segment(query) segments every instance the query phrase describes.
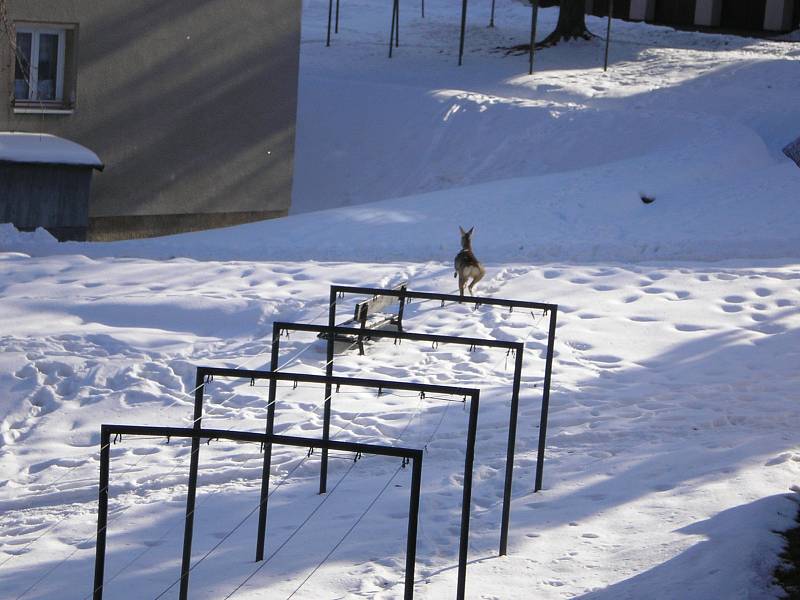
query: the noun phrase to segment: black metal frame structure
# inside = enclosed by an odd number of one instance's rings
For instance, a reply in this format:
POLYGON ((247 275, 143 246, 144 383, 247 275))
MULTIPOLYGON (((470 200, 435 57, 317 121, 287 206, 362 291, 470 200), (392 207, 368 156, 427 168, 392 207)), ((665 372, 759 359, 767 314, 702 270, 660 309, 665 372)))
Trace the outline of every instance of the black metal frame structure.
MULTIPOLYGON (((389 59, 393 54, 393 47, 399 47, 399 0, 392 0, 392 10, 389 45, 389 59)), ((334 0, 328 0, 328 11, 326 45, 328 48, 331 43, 331 28, 333 22, 334 33, 338 34, 339 26, 340 0, 335 1, 335 22, 334 18, 334 0)), ((464 51, 468 0, 462 0, 459 43, 458 65, 462 66, 464 51)), ((534 45, 535 41, 536 23, 538 19, 538 0, 531 0, 532 7, 531 32, 531 47, 529 57, 529 74, 533 74, 534 45)), ((494 27, 495 0, 492 0, 489 27, 494 27)), ((425 19, 425 0, 421 0, 421 17, 425 19)))
MULTIPOLYGON (((275 322, 273 326, 273 341, 271 361, 271 367, 273 371, 278 368, 278 358, 282 331, 300 331, 327 334, 327 351, 326 376, 333 377, 334 345, 336 336, 359 336, 365 339, 374 338, 454 344, 476 347, 480 346, 500 348, 515 352, 515 366, 512 389, 503 501, 499 555, 507 555, 516 434, 522 366, 522 360, 524 344, 518 342, 429 334, 410 333, 402 331, 378 330, 370 330, 322 325, 275 322)), ((326 384, 323 420, 323 440, 329 439, 332 389, 330 384, 326 384)), ((325 493, 327 485, 327 453, 323 448, 321 461, 320 480, 320 493, 325 493)), ((335 302, 330 305, 335 320, 335 302)), ((398 294, 405 293, 401 290, 396 290, 398 294)))
MULTIPOLYGON (((473 304, 477 307, 482 305, 506 307, 512 310, 516 308, 528 310, 542 310, 544 315, 549 314, 548 340, 542 394, 542 403, 539 432, 536 475, 534 492, 541 491, 543 482, 544 459, 554 352, 555 336, 557 322, 558 304, 545 303, 485 297, 467 296, 429 292, 417 292, 406 289, 389 289, 335 285, 330 287, 328 326, 335 326, 337 300, 347 294, 373 296, 389 296, 398 298, 400 305, 398 316, 398 330, 403 332, 403 319, 406 301, 410 299, 473 304)), ((327 353, 328 369, 325 374, 332 374, 333 346, 329 343, 327 353)))
MULTIPOLYGON (((410 493, 409 516, 407 537, 404 600, 412 600, 414 593, 414 579, 423 451, 419 449, 374 445, 340 441, 324 441, 299 437, 213 429, 114 425, 103 424, 101 428, 100 451, 100 467, 97 535, 93 599, 102 600, 103 595, 109 488, 111 436, 163 436, 169 438, 192 438, 193 462, 199 452, 199 443, 201 438, 272 444, 309 448, 320 448, 401 458, 412 462, 412 480, 410 493)), ((191 555, 191 531, 184 543, 179 596, 180 600, 187 600, 191 555)), ((196 491, 196 479, 189 478, 189 491, 193 496, 196 491)))
MULTIPOLYGON (((203 414, 204 389, 209 379, 216 376, 230 378, 269 381, 268 411, 265 435, 274 435, 275 410, 277 399, 277 382, 282 381, 297 383, 317 383, 326 385, 327 424, 324 431, 329 433, 331 385, 345 386, 383 390, 397 390, 464 397, 469 399, 469 419, 468 423, 462 498, 458 569, 457 599, 463 599, 465 593, 473 471, 480 391, 472 388, 387 380, 293 373, 277 371, 277 360, 279 349, 279 335, 274 333, 272 348, 272 370, 266 371, 209 367, 197 367, 193 424, 199 430, 203 414)), ((263 560, 264 556, 272 447, 272 442, 265 442, 264 447, 256 561, 263 560)), ((197 476, 199 467, 199 440, 194 441, 190 466, 190 488, 187 497, 186 522, 184 547, 190 552, 197 476)), ((323 445, 322 450, 327 471, 328 448, 323 445)), ((189 558, 185 553, 184 560, 188 562, 189 558)), ((323 441, 329 441, 327 434, 323 441)))

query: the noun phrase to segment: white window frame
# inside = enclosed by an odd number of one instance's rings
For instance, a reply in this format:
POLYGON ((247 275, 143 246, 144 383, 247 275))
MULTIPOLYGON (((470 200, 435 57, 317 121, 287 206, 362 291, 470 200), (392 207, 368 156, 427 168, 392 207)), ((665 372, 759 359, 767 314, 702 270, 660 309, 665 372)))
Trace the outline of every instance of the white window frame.
POLYGON ((31 33, 31 56, 29 68, 29 91, 27 99, 15 98, 15 102, 29 102, 57 104, 62 105, 64 101, 64 87, 66 44, 66 36, 67 30, 63 28, 28 26, 16 25, 16 33, 31 33), (38 100, 38 74, 40 39, 41 34, 58 35, 56 86, 56 93, 54 100, 38 100))

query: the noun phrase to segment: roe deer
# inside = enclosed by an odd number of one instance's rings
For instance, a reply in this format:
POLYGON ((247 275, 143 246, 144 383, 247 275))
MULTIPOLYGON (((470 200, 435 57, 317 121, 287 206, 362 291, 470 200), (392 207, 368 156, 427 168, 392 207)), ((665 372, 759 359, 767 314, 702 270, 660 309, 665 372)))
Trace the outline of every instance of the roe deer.
POLYGON ((456 256, 454 262, 455 272, 453 277, 458 277, 459 292, 462 297, 464 294, 464 288, 468 278, 471 278, 471 282, 468 287, 470 294, 474 296, 473 287, 485 276, 485 269, 477 259, 472 250, 471 237, 475 226, 466 232, 459 226, 461 237, 461 243, 462 249, 456 256))

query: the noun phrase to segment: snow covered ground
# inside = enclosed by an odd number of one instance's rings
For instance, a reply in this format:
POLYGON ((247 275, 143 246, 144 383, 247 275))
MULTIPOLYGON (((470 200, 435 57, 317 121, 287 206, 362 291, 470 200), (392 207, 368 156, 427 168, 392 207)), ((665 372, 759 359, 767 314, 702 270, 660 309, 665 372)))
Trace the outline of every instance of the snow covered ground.
MULTIPOLYGON (((454 4, 428 0, 424 22, 404 4, 400 49, 386 59, 389 5, 357 0, 342 3, 342 27, 331 48, 323 46, 327 4, 317 0, 305 3, 294 211, 288 219, 155 240, 101 244, 57 244, 43 232, 22 235, 0 226, 0 598, 82 599, 91 595, 100 423, 188 425, 195 365, 266 367, 273 321, 324 322, 329 283, 388 286, 407 278, 415 290, 454 291, 451 260, 457 249, 457 226, 476 224, 475 251, 488 264, 481 294, 553 302, 560 306, 544 491, 532 494, 546 329, 540 314, 422 303, 408 307, 407 330, 526 341, 509 557, 497 558, 510 379, 504 351, 374 342, 364 358, 350 352, 336 357, 336 373, 481 387, 482 395, 474 486, 468 598, 713 599, 778 597, 770 578, 781 541, 772 531, 788 527, 797 507, 787 494, 800 477, 800 373, 800 171, 779 153, 800 131, 800 45, 684 32, 616 21, 611 70, 603 75, 601 40, 556 48, 537 55, 537 74, 528 77, 526 58, 494 50, 526 41, 528 11, 518 3, 498 3, 497 28, 487 30, 488 6, 472 6, 464 67, 456 67, 458 15, 454 4), (643 205, 639 193, 656 195, 655 203, 643 205)), ((333 459, 328 496, 315 495, 319 459, 296 450, 276 449, 267 555, 280 551, 232 597, 299 598, 401 598, 409 474, 388 458, 333 459), (386 491, 327 561, 316 568, 389 481, 386 491)), ((416 592, 418 598, 449 598, 454 592, 466 412, 461 405, 400 394, 361 394, 344 389, 334 397, 334 434, 339 439, 426 446, 416 592)), ((157 598, 178 576, 189 453, 186 443, 127 439, 113 447, 106 598, 157 598)), ((214 442, 202 448, 195 535, 191 598, 226 598, 254 571, 255 517, 227 536, 258 503, 260 455, 257 447, 214 442)), ((262 431, 267 389, 218 380, 209 386, 206 426, 262 431)), ((319 436, 322 388, 280 388, 279 432, 319 436)), ((324 344, 295 333, 282 344, 286 370, 322 372, 324 344)), ((557 13, 545 9, 540 20, 544 36, 557 13)))

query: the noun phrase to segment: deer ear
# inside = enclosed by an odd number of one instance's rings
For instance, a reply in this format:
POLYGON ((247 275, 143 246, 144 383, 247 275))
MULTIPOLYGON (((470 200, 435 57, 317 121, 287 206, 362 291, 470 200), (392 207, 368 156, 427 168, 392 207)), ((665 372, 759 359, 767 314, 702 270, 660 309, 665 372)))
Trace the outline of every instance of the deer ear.
POLYGON ((459 228, 461 235, 465 235, 466 233, 462 227, 460 225, 459 228))
POLYGON ((467 233, 467 235, 472 235, 472 234, 474 230, 474 225, 467 233))

